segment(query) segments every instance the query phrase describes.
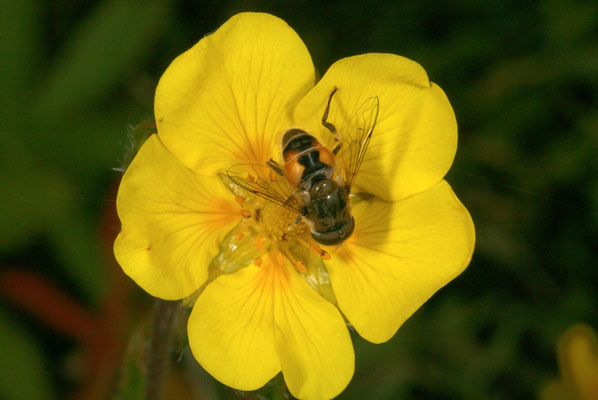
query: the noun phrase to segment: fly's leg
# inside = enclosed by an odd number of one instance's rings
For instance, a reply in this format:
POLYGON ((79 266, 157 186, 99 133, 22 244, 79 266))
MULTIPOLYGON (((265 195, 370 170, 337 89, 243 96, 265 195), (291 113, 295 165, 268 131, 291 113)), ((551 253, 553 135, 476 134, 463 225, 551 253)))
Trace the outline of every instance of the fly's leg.
POLYGON ((291 204, 291 203, 295 198, 293 194, 287 198, 283 204, 286 206, 290 204, 291 204))
POLYGON ((337 130, 335 126, 331 123, 327 121, 328 116, 331 102, 333 96, 338 89, 335 87, 331 93, 328 100, 326 108, 321 121, 323 126, 330 130, 333 135, 335 140, 337 143, 336 147, 335 147, 332 152, 335 156, 339 152, 342 146, 342 137, 337 130))
POLYGON ((277 162, 272 159, 271 159, 266 162, 266 165, 271 168, 274 172, 281 176, 285 176, 283 168, 277 162))

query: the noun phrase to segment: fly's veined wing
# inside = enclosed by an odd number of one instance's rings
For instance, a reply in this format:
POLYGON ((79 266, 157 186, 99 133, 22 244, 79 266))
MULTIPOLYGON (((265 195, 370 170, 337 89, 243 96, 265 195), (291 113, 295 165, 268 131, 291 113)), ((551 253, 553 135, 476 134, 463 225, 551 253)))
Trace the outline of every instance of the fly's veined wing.
POLYGON ((339 154, 345 169, 345 182, 349 188, 352 186, 359 171, 374 131, 378 116, 379 110, 379 98, 376 96, 367 99, 360 105, 352 115, 351 119, 344 129, 340 132, 343 137, 343 143, 339 154))
POLYGON ((232 166, 227 172, 227 175, 233 183, 243 189, 252 193, 257 196, 272 202, 293 212, 300 213, 302 208, 294 194, 295 190, 284 176, 279 175, 271 168, 266 165, 244 164, 232 166))

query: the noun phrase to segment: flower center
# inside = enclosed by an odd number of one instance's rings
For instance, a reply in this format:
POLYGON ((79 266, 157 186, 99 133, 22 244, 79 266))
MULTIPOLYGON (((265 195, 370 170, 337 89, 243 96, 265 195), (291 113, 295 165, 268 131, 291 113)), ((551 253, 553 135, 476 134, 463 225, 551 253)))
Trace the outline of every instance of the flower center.
MULTIPOLYGON (((260 267, 266 256, 276 260, 276 265, 280 266, 287 262, 291 263, 311 287, 331 302, 336 302, 323 261, 330 258, 329 253, 321 249, 311 236, 310 228, 304 220, 298 218, 298 214, 279 205, 256 196, 235 186, 226 176, 221 175, 222 181, 231 191, 236 201, 240 206, 240 212, 243 218, 239 225, 225 236, 220 244, 218 253, 212 260, 209 267, 210 274, 209 281, 212 281, 222 274, 231 274, 242 268, 253 264, 260 267)), ((193 302, 203 288, 191 297, 193 302)))
POLYGON ((252 216, 258 230, 258 235, 270 242, 274 243, 286 240, 293 240, 305 237, 309 234, 309 229, 305 223, 297 218, 297 215, 292 212, 272 203, 263 201, 259 201, 256 203, 263 203, 257 205, 253 211, 252 216))

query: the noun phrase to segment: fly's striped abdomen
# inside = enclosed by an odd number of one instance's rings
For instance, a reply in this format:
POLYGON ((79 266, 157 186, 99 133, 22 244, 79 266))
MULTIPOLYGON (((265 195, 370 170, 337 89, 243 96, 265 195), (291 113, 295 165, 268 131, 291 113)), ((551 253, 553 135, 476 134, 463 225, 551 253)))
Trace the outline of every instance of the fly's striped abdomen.
POLYGON ((300 129, 291 129, 284 134, 283 141, 283 156, 285 163, 285 175, 291 184, 304 190, 308 190, 316 182, 323 179, 331 179, 335 163, 333 155, 312 136, 300 129))

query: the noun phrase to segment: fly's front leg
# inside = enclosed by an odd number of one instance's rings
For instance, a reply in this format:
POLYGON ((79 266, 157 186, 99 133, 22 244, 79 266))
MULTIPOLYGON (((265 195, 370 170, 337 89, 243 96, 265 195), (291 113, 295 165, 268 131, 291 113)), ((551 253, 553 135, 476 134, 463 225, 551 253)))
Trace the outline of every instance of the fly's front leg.
POLYGON ((271 168, 274 172, 281 176, 285 176, 283 168, 275 161, 272 159, 270 159, 270 160, 266 162, 266 165, 271 168))
POLYGON ((335 156, 339 152, 342 146, 342 137, 337 130, 335 126, 331 123, 327 121, 328 116, 331 102, 333 96, 338 89, 335 87, 331 93, 328 100, 326 108, 321 121, 323 126, 330 130, 334 137, 337 144, 332 152, 335 156))

